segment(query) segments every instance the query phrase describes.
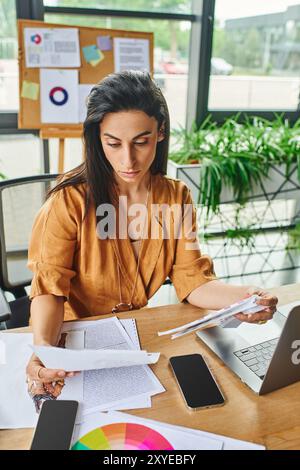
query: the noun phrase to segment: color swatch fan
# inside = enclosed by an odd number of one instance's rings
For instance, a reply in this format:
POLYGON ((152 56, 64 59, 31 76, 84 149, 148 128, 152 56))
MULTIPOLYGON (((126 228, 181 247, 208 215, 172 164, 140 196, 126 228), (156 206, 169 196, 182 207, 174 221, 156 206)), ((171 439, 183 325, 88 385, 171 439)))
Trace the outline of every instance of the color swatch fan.
POLYGON ((83 436, 73 445, 72 450, 174 450, 173 446, 158 432, 146 426, 133 423, 114 423, 97 428, 83 436))

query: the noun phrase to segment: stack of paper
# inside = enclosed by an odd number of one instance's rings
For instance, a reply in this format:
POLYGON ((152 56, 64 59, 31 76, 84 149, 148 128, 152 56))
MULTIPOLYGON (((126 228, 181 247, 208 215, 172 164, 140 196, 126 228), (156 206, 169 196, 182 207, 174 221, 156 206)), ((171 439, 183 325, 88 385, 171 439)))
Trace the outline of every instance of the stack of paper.
MULTIPOLYGON (((92 370, 85 370, 80 375, 83 381, 83 401, 80 410, 79 416, 95 411, 133 409, 151 407, 151 396, 164 392, 165 390, 152 371, 147 365, 134 365, 134 366, 107 368, 92 370)), ((107 319, 87 322, 76 322, 64 325, 63 331, 72 329, 72 331, 84 329, 85 339, 85 348, 96 350, 120 350, 124 355, 126 351, 140 350, 140 346, 134 319, 119 320, 115 317, 107 319)))
MULTIPOLYGON (((145 365, 126 366, 92 370, 86 370, 74 377, 65 379, 65 385, 57 399, 76 400, 80 403, 78 417, 78 423, 84 414, 101 410, 120 410, 151 407, 151 396, 166 391, 149 367, 145 365)), ((0 389, 0 428, 8 428, 35 427, 37 420, 37 416, 34 404, 27 391, 26 376, 26 366, 32 353, 32 344, 33 338, 31 333, 1 333, 0 338, 0 349, 2 353, 0 359, 0 381, 2 385, 0 389)), ((62 332, 67 333, 65 346, 70 353, 70 349, 82 350, 85 348, 107 356, 108 351, 122 352, 123 357, 141 352, 144 359, 149 362, 157 360, 158 355, 150 356, 150 361, 147 352, 138 351, 140 347, 134 318, 119 321, 116 317, 89 322, 64 323, 62 332)))
POLYGON ((263 310, 265 308, 255 302, 260 298, 256 295, 254 295, 244 300, 231 305, 218 311, 208 314, 202 318, 173 329, 168 330, 163 332, 158 332, 159 336, 170 334, 172 334, 171 339, 174 339, 182 336, 194 331, 221 324, 226 321, 230 318, 239 313, 243 313, 249 315, 263 310))

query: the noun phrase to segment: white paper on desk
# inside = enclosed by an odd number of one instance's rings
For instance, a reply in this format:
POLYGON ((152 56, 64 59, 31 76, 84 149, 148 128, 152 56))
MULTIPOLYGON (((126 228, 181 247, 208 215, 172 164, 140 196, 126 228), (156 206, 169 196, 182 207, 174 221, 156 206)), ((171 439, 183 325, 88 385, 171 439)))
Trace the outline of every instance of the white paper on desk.
MULTIPOLYGON (((140 401, 144 396, 145 402, 142 408, 149 406, 149 397, 164 392, 165 388, 161 384, 152 371, 149 366, 135 366, 131 367, 84 371, 84 399, 83 414, 105 410, 112 408, 118 409, 119 404, 123 406, 126 400, 128 405, 127 409, 132 409, 136 408, 136 400, 140 401)), ((128 329, 128 323, 126 318, 125 324, 115 317, 111 317, 103 320, 73 322, 64 324, 63 331, 67 328, 76 330, 85 327, 85 347, 94 349, 99 348, 110 348, 122 350, 135 349, 138 341, 137 334, 134 343, 129 337, 124 328, 127 322, 127 331, 128 329)))
POLYGON ((125 351, 104 349, 86 349, 76 350, 47 346, 32 346, 33 350, 47 368, 54 369, 62 369, 66 371, 82 371, 128 367, 139 365, 152 364, 156 363, 159 358, 159 353, 147 353, 147 351, 123 350, 125 351))
MULTIPOLYGON (((138 409, 145 408, 151 408, 152 405, 151 396, 147 394, 142 394, 144 395, 136 396, 134 399, 121 401, 110 407, 107 407, 107 411, 118 411, 138 409)), ((120 323, 123 327, 134 345, 136 349, 141 349, 135 319, 131 318, 127 319, 119 319, 120 323)), ((151 374, 153 373, 149 368, 151 374)))
MULTIPOLYGON (((84 422, 75 427, 74 434, 72 441, 72 446, 86 434, 97 428, 116 423, 131 423, 148 427, 149 431, 148 438, 151 439, 151 432, 160 434, 164 440, 161 449, 170 450, 221 450, 223 446, 223 440, 216 436, 210 437, 201 434, 195 435, 188 432, 189 428, 183 428, 177 429, 176 426, 166 425, 162 422, 146 419, 123 413, 115 412, 110 412, 106 413, 94 413, 86 416, 84 422)), ((144 432, 142 432, 140 446, 145 438, 144 432)), ((119 449, 126 449, 122 446, 122 442, 120 438, 120 445, 119 449)), ((156 445, 159 436, 155 435, 156 441, 156 445)))
POLYGON ((191 434, 195 436, 206 436, 210 438, 214 438, 222 440, 223 442, 222 450, 265 450, 265 447, 262 445, 247 441, 245 441, 217 434, 195 429, 176 425, 172 425, 165 423, 164 424, 165 427, 170 427, 174 429, 181 430, 191 434))
MULTIPOLYGON (((0 340, 5 347, 6 364, 0 364, 0 428, 30 428, 35 427, 38 416, 35 410, 34 404, 27 391, 26 376, 26 367, 33 351, 28 346, 32 344, 33 336, 31 333, 1 333, 0 340)), ((83 376, 81 374, 75 377, 65 379, 65 385, 58 399, 72 399, 82 401, 83 397, 83 376)), ((76 331, 67 335, 66 344, 70 347, 82 346, 84 339, 84 332, 76 331)))
POLYGON ((182 336, 198 329, 216 325, 225 320, 233 316, 238 313, 253 314, 264 309, 261 305, 257 305, 256 301, 260 296, 254 295, 244 300, 239 302, 238 302, 220 310, 210 313, 199 319, 176 328, 162 332, 158 332, 159 337, 160 336, 174 333, 171 339, 173 339, 182 336))
POLYGON ((105 411, 118 411, 129 410, 145 408, 151 408, 152 405, 151 398, 148 394, 144 395, 136 396, 134 400, 128 401, 129 400, 120 401, 116 404, 109 407, 108 408, 107 406, 105 411))
POLYGON ((80 67, 81 64, 80 59, 79 36, 79 32, 77 28, 24 28, 25 58, 27 68, 58 67, 62 67, 66 68, 71 67, 80 67))
POLYGON ((91 411, 87 410, 82 410, 82 406, 80 406, 76 419, 76 424, 81 424, 86 420, 86 416, 90 416, 89 415, 111 411, 126 411, 138 409, 142 409, 151 408, 152 405, 151 398, 148 394, 134 397, 134 400, 129 401, 127 400, 120 400, 114 404, 108 405, 104 407, 98 407, 94 410, 91 411))
MULTIPOLYGON (((137 366, 87 371, 84 372, 84 413, 100 410, 107 409, 111 407, 117 407, 120 400, 123 401, 127 399, 129 403, 134 403, 136 398, 140 398, 140 395, 148 396, 157 394, 166 391, 149 367, 145 366, 137 366)), ((94 348, 98 347, 113 348, 117 348, 123 351, 134 348, 134 345, 121 325, 119 320, 115 318, 101 320, 96 327, 86 328, 86 348, 94 348)), ((130 409, 131 405, 127 407, 130 409)))
MULTIPOLYGON (((119 320, 116 316, 113 321, 122 326, 127 334, 130 340, 133 344, 135 349, 141 350, 140 343, 138 333, 136 325, 136 321, 134 318, 120 319, 119 320)), ((67 330, 72 329, 72 331, 80 329, 84 329, 85 330, 90 327, 94 327, 99 325, 99 321, 104 321, 100 319, 98 320, 83 321, 65 322, 63 325, 62 332, 67 330)), ((107 319, 110 320, 112 319, 107 319)))
MULTIPOLYGON (((151 400, 151 396, 148 394, 144 394, 136 396, 132 399, 127 399, 118 401, 111 405, 107 405, 102 409, 106 411, 115 410, 121 411, 126 410, 140 409, 143 408, 151 408, 152 404, 151 400)), ((127 319, 119 319, 121 325, 122 325, 136 349, 140 349, 140 344, 135 319, 131 318, 127 319)), ((93 321, 82 321, 74 322, 71 324, 77 328, 86 328, 92 326, 98 325, 98 320, 93 321)), ((70 323, 65 322, 63 329, 69 327, 70 323)), ((80 415, 76 421, 77 422, 81 421, 80 415)))

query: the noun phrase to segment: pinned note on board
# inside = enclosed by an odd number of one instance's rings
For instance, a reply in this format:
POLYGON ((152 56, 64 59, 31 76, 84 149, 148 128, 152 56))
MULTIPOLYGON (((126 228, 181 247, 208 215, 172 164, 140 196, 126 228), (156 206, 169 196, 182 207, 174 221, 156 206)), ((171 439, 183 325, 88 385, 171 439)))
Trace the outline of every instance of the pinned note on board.
POLYGON ((27 68, 47 68, 45 67, 67 68, 80 67, 81 63, 80 61, 79 32, 78 28, 26 28, 24 30, 25 58, 27 68))
POLYGON ((41 94, 41 123, 66 123, 75 124, 79 123, 79 77, 78 70, 46 69, 41 69, 40 72, 41 94))
POLYGON ((29 81, 23 80, 22 84, 21 95, 22 98, 30 99, 35 101, 37 100, 39 96, 39 92, 40 86, 38 83, 31 82, 29 81))
POLYGON ((131 69, 136 70, 145 70, 150 72, 150 65, 149 40, 140 38, 114 37, 114 58, 115 72, 119 72, 125 70, 131 69))
POLYGON ((87 63, 89 63, 94 66, 96 65, 103 60, 104 56, 104 55, 99 49, 96 45, 90 45, 82 48, 83 54, 85 59, 87 63))
POLYGON ((97 44, 98 48, 102 51, 108 51, 112 50, 112 40, 110 36, 98 36, 97 40, 97 44))
POLYGON ((98 59, 93 60, 92 59, 89 63, 94 67, 98 65, 104 58, 105 57, 103 53, 99 50, 99 55, 98 59))

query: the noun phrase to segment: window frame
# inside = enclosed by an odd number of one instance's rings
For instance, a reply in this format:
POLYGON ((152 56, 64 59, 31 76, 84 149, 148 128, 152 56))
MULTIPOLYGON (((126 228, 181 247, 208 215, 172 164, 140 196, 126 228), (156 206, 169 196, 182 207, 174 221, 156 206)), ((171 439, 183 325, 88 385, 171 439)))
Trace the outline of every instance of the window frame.
MULTIPOLYGON (((208 110, 208 104, 213 37, 214 31, 215 0, 192 0, 192 10, 191 14, 185 13, 138 11, 95 8, 45 6, 43 0, 15 0, 17 18, 30 19, 44 21, 44 13, 51 14, 68 14, 94 16, 92 15, 103 16, 152 19, 187 21, 191 21, 191 31, 189 51, 189 69, 187 99, 187 107, 186 126, 188 130, 194 121, 199 126, 207 116, 211 115, 213 120, 219 123, 223 122, 226 118, 238 114, 237 110, 224 109, 208 110)), ((38 130, 19 130, 17 123, 17 113, 9 112, 0 112, 0 134, 14 133, 31 133, 37 135, 38 130)), ((277 111, 259 110, 240 110, 240 120, 243 120, 244 116, 260 116, 271 120, 275 113, 281 114, 293 124, 300 116, 300 110, 290 111, 277 109, 277 111)), ((48 144, 44 148, 49 157, 48 144)), ((45 162, 48 169, 50 164, 45 162)))
MULTIPOLYGON (((239 121, 243 122, 245 117, 258 116, 270 120, 274 119, 274 114, 280 114, 292 124, 296 122, 300 117, 300 108, 293 111, 281 109, 276 110, 248 109, 241 110, 233 109, 208 109, 209 90, 210 82, 210 74, 214 28, 215 8, 216 0, 205 0, 203 4, 202 19, 202 23, 200 35, 200 43, 206 47, 201 47, 200 54, 194 57, 192 52, 190 55, 190 63, 194 62, 198 64, 199 71, 198 72, 200 79, 197 84, 197 91, 191 93, 190 102, 192 107, 194 102, 198 104, 198 109, 194 112, 196 124, 200 125, 209 114, 214 121, 220 124, 230 117, 235 116, 240 112, 239 121)), ((193 5, 196 9, 197 0, 193 0, 193 5)), ((187 128, 192 124, 190 119, 187 128)))

